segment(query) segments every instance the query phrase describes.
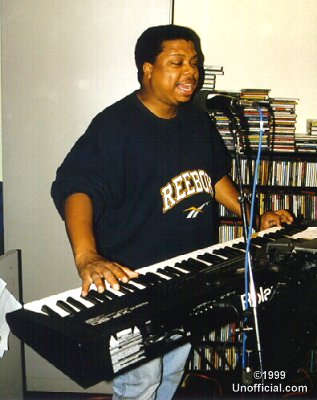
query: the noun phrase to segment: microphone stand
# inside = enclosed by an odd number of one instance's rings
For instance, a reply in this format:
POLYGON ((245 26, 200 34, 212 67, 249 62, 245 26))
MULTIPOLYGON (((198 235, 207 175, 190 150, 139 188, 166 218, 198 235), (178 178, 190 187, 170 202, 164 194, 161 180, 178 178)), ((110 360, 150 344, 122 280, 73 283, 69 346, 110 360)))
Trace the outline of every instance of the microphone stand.
MULTIPOLYGON (((247 196, 243 189, 241 169, 241 151, 238 139, 239 130, 236 122, 236 118, 230 106, 226 111, 229 119, 229 128, 232 134, 234 143, 234 154, 236 165, 236 172, 239 195, 238 200, 240 204, 243 227, 243 235, 246 245, 250 239, 250 233, 248 227, 247 196)), ((261 374, 262 384, 264 379, 261 344, 257 313, 257 298, 255 286, 253 278, 253 271, 251 255, 248 247, 246 247, 247 267, 245 265, 245 280, 246 284, 245 303, 246 312, 249 308, 248 293, 248 289, 250 293, 250 303, 253 313, 254 327, 255 331, 256 343, 259 360, 259 367, 261 374), (249 288, 247 283, 249 279, 249 288)), ((250 365, 244 365, 244 356, 242 359, 243 363, 242 368, 242 383, 251 384, 252 380, 251 368, 250 365)), ((249 330, 243 326, 243 336, 249 330)), ((252 225, 252 221, 250 221, 250 231, 252 225)))
MULTIPOLYGON (((233 111, 233 107, 244 105, 234 97, 212 92, 202 90, 196 97, 195 103, 198 108, 202 108, 209 113, 213 110, 220 110, 225 113, 229 120, 229 128, 232 133, 234 142, 237 180, 239 191, 239 196, 238 200, 240 204, 243 227, 243 234, 246 245, 245 274, 245 310, 249 310, 249 298, 248 294, 250 291, 250 305, 253 311, 254 326, 259 362, 259 368, 261 373, 262 383, 264 382, 263 366, 262 359, 262 353, 257 314, 257 298, 253 276, 252 260, 249 248, 251 238, 252 222, 250 220, 250 229, 248 229, 247 207, 246 204, 247 199, 242 186, 240 147, 238 140, 238 136, 239 130, 236 122, 236 118, 233 111), (208 98, 209 94, 213 94, 213 97, 208 98)), ((243 382, 250 383, 250 379, 252 379, 251 368, 245 366, 244 353, 242 359, 242 376, 243 382)), ((250 329, 244 325, 242 328, 243 336, 243 351, 246 339, 246 332, 250 329)), ((261 120, 262 122, 262 114, 259 108, 261 120)), ((245 319, 247 319, 247 312, 245 312, 245 319)), ((254 216, 250 212, 250 218, 254 216)), ((255 176, 254 183, 257 178, 255 176)), ((254 104, 250 103, 249 106, 254 104)))
POLYGON ((248 232, 247 209, 246 205, 247 203, 247 198, 244 192, 243 188, 241 168, 241 156, 240 145, 238 139, 239 132, 234 114, 230 108, 228 113, 229 121, 229 129, 232 133, 234 145, 234 155, 236 166, 236 178, 237 176, 236 182, 238 185, 239 192, 239 196, 238 200, 240 204, 243 227, 243 233, 244 241, 247 242, 248 232))

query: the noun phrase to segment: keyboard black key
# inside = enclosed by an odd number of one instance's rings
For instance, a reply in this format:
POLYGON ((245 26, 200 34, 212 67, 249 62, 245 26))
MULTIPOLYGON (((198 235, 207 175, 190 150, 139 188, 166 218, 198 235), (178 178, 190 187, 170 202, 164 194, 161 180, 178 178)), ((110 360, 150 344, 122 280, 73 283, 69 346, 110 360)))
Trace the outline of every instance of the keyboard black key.
POLYGON ((125 285, 120 282, 120 289, 117 291, 125 295, 128 295, 132 293, 131 290, 128 289, 123 286, 125 285))
POLYGON ((105 291, 102 293, 100 293, 93 289, 92 288, 89 292, 89 295, 94 298, 102 302, 103 302, 107 301, 112 300, 115 295, 108 295, 110 294, 106 291, 105 291))
POLYGON ((197 258, 207 262, 213 265, 214 265, 222 261, 223 261, 223 259, 217 256, 206 252, 207 253, 201 254, 203 255, 198 255, 197 258))
POLYGON ((233 249, 230 249, 229 247, 225 247, 223 248, 215 249, 213 252, 214 255, 218 255, 223 256, 227 258, 229 258, 233 256, 241 255, 242 254, 237 254, 237 250, 233 249))
POLYGON ((60 318, 62 316, 56 312, 49 307, 50 306, 44 305, 43 305, 41 309, 41 311, 48 315, 49 317, 53 317, 56 318, 56 317, 60 318))
POLYGON ((152 282, 149 282, 149 279, 146 279, 144 274, 139 274, 138 278, 133 279, 134 282, 138 284, 143 285, 145 287, 153 286, 156 283, 152 282))
POLYGON ((188 272, 181 271, 180 272, 178 268, 175 267, 177 266, 172 266, 167 268, 170 268, 178 274, 180 273, 180 276, 186 275, 187 273, 188 272))
POLYGON ((120 287, 121 287, 129 291, 130 293, 135 292, 141 289, 139 289, 139 288, 134 285, 133 284, 120 282, 120 287))
POLYGON ((68 303, 73 306, 80 310, 83 310, 87 308, 83 303, 77 300, 72 297, 69 297, 66 299, 67 303, 68 303))
POLYGON ((178 269, 170 266, 168 266, 163 269, 162 268, 162 272, 158 270, 158 272, 161 272, 163 274, 169 274, 169 276, 173 278, 176 277, 180 277, 185 274, 184 273, 178 269))
POLYGON ((255 238, 252 238, 251 243, 257 245, 261 246, 265 245, 270 241, 269 237, 261 237, 259 236, 255 238))
POLYGON ((145 277, 148 279, 152 280, 153 282, 157 284, 162 284, 160 283, 166 282, 166 279, 152 272, 149 272, 145 274, 145 277))
POLYGON ((57 306, 63 310, 70 314, 74 314, 78 312, 77 310, 72 307, 64 301, 60 300, 59 299, 56 303, 57 306))
POLYGON ((243 255, 243 252, 241 250, 231 247, 228 246, 226 247, 225 248, 228 253, 228 257, 234 257, 243 255))
POLYGON ((89 293, 88 294, 87 296, 82 296, 83 298, 84 299, 95 305, 99 304, 103 301, 102 300, 95 297, 89 293))
POLYGON ((243 250, 247 249, 246 248, 246 243, 244 241, 240 241, 242 242, 239 242, 232 244, 232 247, 237 248, 243 250))
POLYGON ((276 231, 278 232, 273 232, 263 235, 263 237, 270 239, 276 240, 282 238, 286 237, 285 236, 285 234, 281 232, 280 232, 276 231))
POLYGON ((204 263, 196 259, 190 258, 187 261, 186 259, 186 264, 192 265, 192 266, 196 267, 196 271, 202 270, 207 268, 207 265, 204 263))
POLYGON ((193 266, 189 264, 186 264, 186 260, 184 260, 184 261, 176 263, 175 266, 176 267, 180 268, 188 272, 193 272, 198 271, 196 270, 198 269, 193 266))
POLYGON ((110 300, 116 299, 118 296, 116 294, 109 292, 111 291, 105 290, 101 295, 105 297, 110 300))
POLYGON ((168 267, 164 267, 166 268, 161 268, 157 269, 157 272, 164 275, 165 276, 170 278, 174 278, 175 276, 175 274, 174 274, 168 270, 168 267))

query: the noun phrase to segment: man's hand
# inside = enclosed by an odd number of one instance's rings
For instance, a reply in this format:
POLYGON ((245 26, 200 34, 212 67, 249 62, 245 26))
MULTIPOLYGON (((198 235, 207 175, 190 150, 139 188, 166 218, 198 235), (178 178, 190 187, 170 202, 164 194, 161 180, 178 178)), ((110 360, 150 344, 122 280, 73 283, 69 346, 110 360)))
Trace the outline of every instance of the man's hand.
POLYGON ((120 280, 124 283, 128 282, 132 278, 138 277, 138 273, 115 262, 111 262, 96 254, 85 254, 80 260, 79 258, 75 259, 78 272, 82 280, 82 295, 87 296, 91 284, 95 284, 96 287, 99 293, 105 292, 105 281, 107 281, 114 290, 119 290, 120 286, 120 280))
POLYGON ((98 292, 102 293, 105 289, 105 280, 109 283, 112 288, 116 290, 120 288, 119 281, 126 282, 130 279, 138 276, 138 274, 132 270, 115 262, 111 262, 98 254, 93 227, 93 206, 91 198, 86 193, 74 193, 65 200, 64 208, 66 228, 73 252, 76 266, 79 274, 82 280, 82 295, 87 296, 91 284, 95 284, 98 292))
MULTIPOLYGON (((235 185, 232 180, 229 176, 225 176, 215 184, 215 197, 217 201, 223 205, 229 210, 233 213, 241 218, 241 205, 238 200, 239 196, 239 193, 235 185)), ((274 212, 273 211, 269 211, 257 218, 257 227, 261 230, 269 228, 275 226, 280 226, 283 224, 290 224, 293 222, 293 218, 291 214, 286 210, 279 210, 274 212)))
POLYGON ((279 210, 275 211, 269 211, 265 213, 260 216, 260 229, 258 230, 263 230, 272 227, 279 227, 283 225, 281 224, 290 224, 293 222, 293 218, 291 214, 286 210, 279 210))

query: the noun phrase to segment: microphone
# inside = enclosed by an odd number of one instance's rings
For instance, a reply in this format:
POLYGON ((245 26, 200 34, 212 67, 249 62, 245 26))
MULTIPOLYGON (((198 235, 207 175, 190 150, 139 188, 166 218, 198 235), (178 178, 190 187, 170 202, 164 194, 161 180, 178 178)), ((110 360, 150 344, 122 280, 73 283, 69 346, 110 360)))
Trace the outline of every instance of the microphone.
POLYGON ((218 109, 222 110, 227 108, 232 109, 244 107, 250 107, 257 106, 257 103, 250 101, 245 100, 241 100, 232 96, 219 94, 215 94, 214 96, 208 96, 206 100, 206 105, 207 109, 218 109))
POLYGON ((206 112, 210 112, 218 110, 223 111, 228 111, 232 112, 233 110, 245 107, 253 107, 257 108, 259 103, 245 100, 241 100, 233 96, 222 94, 214 93, 207 91, 202 90, 196 94, 193 101, 196 106, 200 109, 206 112))

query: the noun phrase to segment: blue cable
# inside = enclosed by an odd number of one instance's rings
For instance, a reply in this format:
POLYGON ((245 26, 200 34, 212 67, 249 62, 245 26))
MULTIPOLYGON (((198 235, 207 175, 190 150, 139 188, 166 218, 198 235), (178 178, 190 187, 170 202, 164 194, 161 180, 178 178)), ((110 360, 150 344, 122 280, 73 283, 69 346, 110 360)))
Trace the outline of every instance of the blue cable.
MULTIPOLYGON (((256 195, 256 190, 258 177, 258 173, 261 157, 262 141, 264 130, 263 124, 264 124, 263 118, 263 114, 260 105, 256 105, 258 110, 260 119, 260 131, 257 156, 256 161, 254 175, 252 191, 251 204, 249 224, 247 235, 246 249, 245 264, 245 311, 249 308, 248 296, 249 290, 249 254, 251 242, 252 230, 252 222, 254 218, 255 201, 256 195)), ((247 334, 243 331, 242 348, 242 365, 243 371, 246 367, 246 346, 247 334)))

